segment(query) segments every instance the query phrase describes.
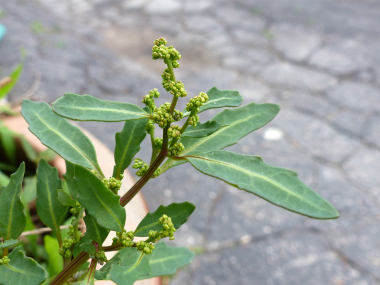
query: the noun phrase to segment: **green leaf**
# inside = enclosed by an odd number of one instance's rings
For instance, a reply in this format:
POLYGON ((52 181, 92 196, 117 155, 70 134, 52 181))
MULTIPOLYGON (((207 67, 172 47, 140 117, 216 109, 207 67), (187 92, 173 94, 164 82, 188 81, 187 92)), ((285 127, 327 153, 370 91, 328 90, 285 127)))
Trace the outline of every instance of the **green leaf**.
POLYGON ((95 218, 99 225, 105 228, 116 231, 122 231, 124 228, 126 217, 125 209, 119 204, 120 196, 116 195, 106 187, 102 181, 93 173, 89 170, 79 165, 75 165, 75 173, 74 180, 78 190, 77 199, 81 205, 85 207, 90 215, 95 218))
POLYGON ((90 242, 85 242, 80 245, 80 248, 86 252, 91 256, 95 256, 96 252, 96 249, 94 245, 90 242))
MULTIPOLYGON (((207 92, 207 94, 209 98, 208 102, 199 108, 199 113, 209 109, 227 107, 236 107, 240 106, 243 101, 243 97, 240 95, 238 91, 228 90, 219 90, 218 88, 214 87, 207 92)), ((190 113, 186 111, 186 108, 184 111, 184 116, 188 116, 190 113)))
POLYGON ((1 99, 7 95, 13 88, 18 81, 23 69, 23 63, 21 63, 17 65, 17 66, 12 72, 10 76, 10 77, 12 80, 10 83, 0 88, 0 99, 1 99))
POLYGON ((50 166, 45 160, 41 160, 37 168, 37 191, 36 206, 38 214, 42 222, 47 226, 51 228, 56 235, 60 244, 62 243, 62 239, 60 230, 60 226, 62 222, 67 215, 68 207, 61 204, 58 199, 58 189, 62 189, 62 184, 60 179, 56 168, 50 166))
POLYGON ((104 176, 98 164, 95 150, 91 142, 85 134, 78 128, 70 123, 65 119, 55 114, 47 103, 39 103, 28 100, 23 100, 21 113, 25 119, 29 124, 29 130, 39 138, 42 143, 53 150, 63 158, 75 164, 78 164, 88 168, 96 170, 104 176))
POLYGON ((49 257, 47 261, 48 263, 48 272, 50 277, 52 277, 60 273, 63 269, 63 259, 59 252, 60 247, 57 239, 49 235, 45 235, 44 238, 44 247, 49 257))
POLYGON ((96 221, 90 214, 86 213, 86 216, 84 217, 84 221, 86 225, 86 230, 85 237, 86 237, 90 240, 96 241, 99 244, 103 244, 104 241, 107 237, 109 233, 109 230, 99 225, 96 221))
POLYGON ((16 239, 20 236, 24 229, 26 224, 26 220, 24 211, 24 207, 21 201, 20 196, 23 178, 25 170, 25 163, 23 162, 15 173, 10 176, 10 181, 8 185, 2 188, 1 192, 0 201, 0 235, 6 240, 12 239, 16 239))
POLYGON ((77 283, 75 284, 84 285, 95 285, 94 277, 96 268, 97 267, 93 266, 89 268, 85 277, 81 283, 77 283))
POLYGON ((0 250, 6 248, 14 247, 18 245, 22 242, 22 240, 12 239, 8 240, 7 240, 3 243, 4 242, 0 242, 0 250))
POLYGON ((81 95, 70 93, 66 93, 63 97, 57 100, 53 104, 53 110, 59 115, 73 120, 86 121, 92 121, 115 122, 148 118, 150 115, 141 108, 135 105, 129 103, 125 103, 103 100, 97 98, 89 95, 81 95))
POLYGON ((2 146, 4 150, 6 156, 10 163, 15 164, 16 162, 16 151, 17 147, 15 139, 15 135, 12 131, 5 127, 0 127, 0 137, 2 146))
MULTIPOLYGON (((219 150, 231 145, 235 144, 242 138, 253 131, 262 127, 268 123, 276 116, 280 109, 279 105, 273 104, 261 104, 251 103, 245 106, 229 110, 229 109, 224 110, 215 116, 211 121, 215 121, 223 126, 219 130, 208 136, 203 138, 181 138, 180 142, 184 144, 185 149, 181 154, 181 156, 219 150)), ((161 169, 161 174, 165 171, 172 167, 187 161, 177 161, 170 159, 168 159, 161 169)))
POLYGON ((119 285, 133 285, 135 281, 139 279, 141 276, 145 276, 149 274, 151 270, 149 263, 149 257, 135 248, 127 247, 118 252, 119 263, 113 263, 111 267, 109 275, 112 280, 119 285))
POLYGON ((146 279, 155 277, 160 276, 171 275, 175 274, 177 269, 190 263, 194 257, 194 253, 188 249, 184 247, 171 247, 167 245, 163 242, 160 242, 155 245, 155 248, 150 256, 150 260, 149 262, 151 269, 151 273, 147 276, 140 277, 139 279, 146 279))
POLYGON ((28 140, 27 140, 23 137, 21 137, 21 144, 24 151, 28 159, 33 162, 38 163, 37 159, 38 155, 36 151, 33 147, 29 142, 28 140))
POLYGON ((25 253, 21 250, 13 250, 11 254, 9 255, 10 261, 8 264, 0 266, 0 284, 5 285, 38 285, 44 282, 47 277, 47 273, 43 267, 39 265, 36 261, 31 258, 25 256, 25 253))
POLYGON ((73 208, 77 207, 76 206, 75 200, 74 200, 66 193, 63 190, 59 189, 58 190, 58 196, 57 198, 60 203, 64 206, 69 206, 73 208))
POLYGON ((203 173, 222 180, 238 188, 254 194, 276 205, 297 213, 313 218, 322 219, 329 219, 338 218, 339 214, 334 207, 313 190, 304 184, 298 177, 296 172, 286 169, 270 166, 264 163, 260 157, 246 155, 225 151, 214 151, 185 157, 194 167, 203 173))
POLYGON ((37 176, 35 175, 33 176, 25 177, 24 180, 24 185, 23 189, 21 193, 21 199, 25 207, 30 203, 36 198, 37 190, 37 176))
POLYGON ((139 224, 134 232, 135 236, 144 237, 148 236, 149 231, 152 230, 158 231, 162 230, 163 226, 159 223, 158 219, 165 214, 171 218, 175 228, 177 229, 188 220, 190 216, 193 212, 195 210, 195 206, 191 203, 187 202, 179 203, 173 203, 167 206, 160 205, 154 213, 148 213, 139 224))
POLYGON ((9 177, 6 175, 1 171, 0 172, 0 194, 1 192, 1 187, 8 185, 9 181, 9 177))
POLYGON ((129 121, 125 122, 122 132, 117 132, 115 137, 116 141, 115 152, 114 151, 115 165, 113 175, 116 179, 120 179, 120 174, 123 174, 124 171, 130 164, 135 155, 141 150, 140 143, 145 139, 146 135, 145 127, 147 123, 147 119, 142 120, 129 121))
POLYGON ((86 236, 82 237, 78 244, 75 245, 73 249, 73 257, 75 258, 77 256, 83 251, 81 247, 80 246, 85 243, 93 241, 85 235, 86 236))
POLYGON ((71 195, 75 200, 78 192, 78 189, 76 185, 74 180, 75 174, 75 165, 70 162, 66 160, 65 162, 66 164, 66 174, 63 175, 65 181, 71 195))
POLYGON ((182 135, 181 137, 191 137, 196 138, 205 137, 213 133, 218 130, 221 126, 220 124, 215 121, 208 121, 202 124, 196 124, 198 125, 194 128, 192 127, 188 127, 182 135))

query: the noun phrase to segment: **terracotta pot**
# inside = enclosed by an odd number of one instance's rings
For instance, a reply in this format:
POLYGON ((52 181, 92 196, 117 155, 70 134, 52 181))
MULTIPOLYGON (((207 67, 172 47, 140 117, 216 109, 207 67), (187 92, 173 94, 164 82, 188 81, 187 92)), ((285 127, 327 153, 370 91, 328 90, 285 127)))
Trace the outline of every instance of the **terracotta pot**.
MULTIPOLYGON (((149 211, 147 204, 141 192, 140 191, 126 207, 127 215, 127 219, 125 228, 128 230, 134 230, 142 219, 149 211)), ((47 148, 28 130, 28 125, 22 116, 7 116, 1 118, 5 125, 12 130, 24 136, 29 141, 36 151, 41 152, 47 148)), ((82 130, 89 138, 92 142, 98 155, 98 161, 106 177, 111 177, 112 175, 114 164, 114 160, 113 153, 102 143, 92 135, 83 129, 82 130)), ((121 188, 119 192, 121 196, 125 194, 135 182, 135 181, 131 174, 126 171, 121 188)), ((57 168, 60 175, 65 173, 66 169, 65 162, 62 158, 57 155, 53 161, 52 164, 57 168)), ((134 284, 138 285, 161 285, 161 278, 153 278, 150 279, 139 281, 134 284)), ((112 245, 112 238, 116 235, 109 235, 104 244, 107 245, 112 245)), ((113 281, 97 281, 96 284, 101 285, 115 284, 113 281)), ((109 259, 116 253, 114 252, 105 253, 109 259)))

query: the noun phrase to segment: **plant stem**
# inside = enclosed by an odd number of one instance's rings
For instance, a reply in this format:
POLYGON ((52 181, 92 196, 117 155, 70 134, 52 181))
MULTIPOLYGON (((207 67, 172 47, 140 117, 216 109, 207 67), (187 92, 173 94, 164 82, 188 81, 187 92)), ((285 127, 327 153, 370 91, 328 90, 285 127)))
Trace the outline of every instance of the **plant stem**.
MULTIPOLYGON (((149 180, 156 170, 159 167, 166 157, 167 151, 165 147, 164 151, 161 151, 160 153, 153 163, 149 168, 145 174, 140 178, 120 200, 120 205, 124 207, 128 204, 131 200, 141 189, 149 180)), ((167 144, 166 142, 166 146, 167 148, 167 144)), ((163 147, 164 149, 164 145, 163 143, 163 147)))
POLYGON ((96 269, 97 261, 96 259, 92 259, 91 262, 91 263, 85 278, 83 281, 84 282, 86 282, 86 284, 91 284, 90 281, 91 280, 95 279, 94 278, 95 273, 96 269))
POLYGON ((77 272, 82 265, 89 259, 89 254, 84 251, 83 251, 67 265, 67 267, 62 270, 54 279, 50 284, 51 285, 60 285, 65 283, 73 274, 77 272))
POLYGON ((63 257, 63 261, 64 263, 63 268, 66 268, 69 264, 71 260, 70 256, 69 258, 65 257, 63 257))

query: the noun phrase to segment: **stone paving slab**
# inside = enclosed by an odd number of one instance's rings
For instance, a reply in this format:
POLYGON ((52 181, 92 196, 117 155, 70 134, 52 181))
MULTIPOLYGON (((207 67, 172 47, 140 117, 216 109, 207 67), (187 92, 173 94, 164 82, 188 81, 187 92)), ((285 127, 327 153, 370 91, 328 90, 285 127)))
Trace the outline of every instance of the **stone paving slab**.
MULTIPOLYGON (((188 200, 198 206, 188 223, 181 228, 173 244, 188 246, 197 252, 194 262, 171 279, 171 284, 226 284, 231 285, 302 284, 365 285, 380 284, 379 220, 380 168, 380 52, 380 2, 372 0, 354 1, 302 0, 267 1, 163 0, 75 0, 59 1, 53 0, 11 1, 1 0, 1 7, 7 14, 0 20, 10 32, 0 45, 0 65, 7 73, 20 58, 18 49, 23 46, 27 52, 26 68, 21 83, 12 95, 13 99, 30 87, 38 73, 42 76, 36 99, 52 102, 66 92, 85 93, 105 99, 125 101, 141 105, 141 97, 154 87, 164 94, 160 80, 163 64, 150 59, 151 46, 154 39, 163 36, 182 53, 181 67, 176 73, 192 96, 216 86, 221 89, 239 90, 245 98, 244 104, 269 102, 281 104, 282 109, 278 117, 262 129, 242 139, 240 143, 226 149, 241 153, 259 155, 269 164, 298 171, 300 178, 327 199, 340 211, 341 217, 333 221, 312 220, 278 208, 263 200, 199 173, 189 164, 177 166, 148 184, 144 191, 152 210, 163 204, 188 200)), ((122 128, 122 123, 111 124, 87 122, 82 124, 113 149, 114 133, 122 128)), ((200 115, 202 122, 213 117, 220 110, 211 110, 200 115)), ((142 151, 138 157, 148 160, 151 153, 142 151)), ((163 94, 158 104, 169 100, 163 94)), ((149 147, 149 142, 143 142, 143 149, 149 147)))

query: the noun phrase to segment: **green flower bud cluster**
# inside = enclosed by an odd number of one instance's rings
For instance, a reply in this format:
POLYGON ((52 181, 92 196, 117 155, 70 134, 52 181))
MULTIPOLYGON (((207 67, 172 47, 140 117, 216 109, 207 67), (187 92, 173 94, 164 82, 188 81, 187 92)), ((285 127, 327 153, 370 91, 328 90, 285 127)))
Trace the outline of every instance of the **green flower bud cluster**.
POLYGON ((163 225, 163 229, 160 231, 159 232, 151 230, 149 232, 149 238, 154 239, 157 241, 164 238, 169 237, 170 240, 175 240, 174 233, 176 230, 173 223, 172 222, 171 218, 166 215, 164 215, 160 218, 159 219, 159 223, 163 225))
POLYGON ((168 152, 168 156, 177 156, 185 149, 183 144, 178 142, 176 143, 171 147, 169 147, 168 152))
POLYGON ((60 255, 67 258, 71 257, 72 253, 71 249, 74 244, 75 246, 76 242, 75 238, 71 237, 67 238, 65 238, 62 244, 62 246, 59 251, 60 255))
POLYGON ((174 110, 172 116, 170 113, 171 105, 172 104, 168 102, 155 109, 152 117, 153 121, 159 125, 159 127, 164 128, 171 123, 175 121, 178 121, 183 118, 183 113, 177 110, 174 110))
POLYGON ((103 265, 103 263, 108 261, 104 251, 99 250, 99 252, 98 250, 95 254, 95 259, 97 259, 99 264, 103 265))
POLYGON ((173 110, 172 116, 174 121, 178 121, 182 119, 183 117, 183 112, 181 112, 177 110, 173 110))
POLYGON ((181 137, 181 131, 180 133, 181 128, 177 125, 171 125, 168 130, 168 132, 167 132, 169 137, 171 138, 178 139, 181 137))
POLYGON ((152 48, 152 58, 155 60, 160 59, 164 59, 164 61, 171 59, 172 63, 174 69, 175 68, 179 67, 179 63, 177 61, 181 59, 181 56, 177 50, 172 46, 166 47, 167 41, 163 38, 162 37, 154 41, 154 44, 152 48))
POLYGON ((196 109, 196 111, 199 111, 199 107, 203 106, 209 99, 208 95, 206 93, 202 92, 198 95, 190 99, 189 103, 186 104, 186 110, 190 112, 196 109))
POLYGON ((133 241, 134 237, 133 231, 126 232, 125 229, 122 233, 118 232, 116 233, 117 235, 117 237, 115 237, 114 236, 112 245, 120 243, 124 245, 126 247, 131 247, 136 243, 133 241), (120 239, 120 234, 121 236, 121 242, 120 239))
POLYGON ((75 208, 71 208, 70 211, 70 213, 74 216, 78 215, 81 207, 82 207, 81 205, 77 200, 76 202, 76 206, 75 208))
POLYGON ((161 173, 161 167, 158 167, 154 173, 151 178, 155 178, 159 176, 161 173))
POLYGON ((160 150, 161 150, 163 141, 163 139, 158 137, 156 139, 155 137, 154 144, 154 148, 160 150))
POLYGON ((164 128, 169 124, 175 120, 173 118, 170 114, 171 103, 169 103, 167 102, 154 110, 153 116, 153 121, 159 125, 159 127, 164 128))
POLYGON ((155 248, 155 246, 151 243, 149 243, 145 241, 140 241, 136 243, 136 248, 141 251, 148 255, 152 253, 155 248))
POLYGON ((73 225, 69 225, 68 235, 70 236, 74 236, 75 234, 74 226, 73 225))
POLYGON ((188 121, 190 125, 194 126, 192 127, 196 127, 196 126, 199 121, 199 117, 198 115, 194 115, 189 117, 189 121, 188 121))
POLYGON ((163 225, 163 230, 161 230, 158 234, 160 239, 167 237, 169 237, 170 240, 174 240, 175 239, 174 234, 175 231, 176 233, 176 230, 173 223, 172 222, 171 218, 166 215, 164 215, 159 219, 159 223, 163 225))
POLYGON ((0 265, 4 265, 9 263, 10 261, 9 257, 7 256, 2 257, 4 258, 0 258, 0 265))
POLYGON ((136 175, 140 177, 144 175, 147 171, 149 167, 144 161, 138 158, 137 157, 134 161, 136 162, 132 165, 132 168, 137 169, 141 169, 137 171, 136 170, 136 175))
POLYGON ((123 179, 124 175, 122 174, 120 174, 120 178, 122 178, 119 180, 113 177, 109 178, 110 179, 103 178, 102 181, 108 189, 110 189, 113 193, 117 194, 120 189, 122 184, 121 180, 123 179))
POLYGON ((148 120, 146 127, 146 132, 149 133, 153 130, 154 130, 154 121, 150 120, 148 120))
POLYGON ((171 74, 171 73, 168 67, 163 71, 162 78, 162 84, 163 88, 174 96, 177 97, 186 97, 187 95, 184 85, 180 80, 176 82, 174 81, 172 81, 171 74))
POLYGON ((142 102, 151 109, 157 108, 156 107, 155 103, 154 98, 159 98, 160 93, 159 93, 157 89, 156 88, 152 90, 151 90, 148 95, 144 96, 142 102))

